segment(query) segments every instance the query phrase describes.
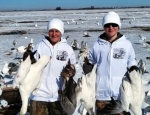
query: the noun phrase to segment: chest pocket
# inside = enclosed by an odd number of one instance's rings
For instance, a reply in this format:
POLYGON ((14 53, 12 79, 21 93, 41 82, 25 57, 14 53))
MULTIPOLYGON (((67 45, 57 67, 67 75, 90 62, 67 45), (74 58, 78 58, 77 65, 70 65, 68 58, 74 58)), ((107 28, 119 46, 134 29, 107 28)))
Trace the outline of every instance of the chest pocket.
POLYGON ((113 51, 113 58, 118 59, 124 59, 126 54, 126 52, 124 48, 114 48, 113 51))
POLYGON ((60 51, 57 52, 56 59, 62 61, 66 61, 68 56, 68 52, 63 50, 63 51, 58 50, 60 51))

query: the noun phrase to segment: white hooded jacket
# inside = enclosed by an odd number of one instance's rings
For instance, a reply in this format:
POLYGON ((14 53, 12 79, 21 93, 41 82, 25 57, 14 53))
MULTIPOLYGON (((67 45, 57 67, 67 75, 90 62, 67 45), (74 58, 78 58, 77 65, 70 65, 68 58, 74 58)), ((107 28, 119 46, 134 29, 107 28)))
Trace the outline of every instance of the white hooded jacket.
POLYGON ((119 97, 119 88, 122 82, 122 79, 127 71, 127 68, 129 68, 133 65, 136 65, 135 54, 134 50, 130 41, 125 38, 125 36, 122 36, 122 37, 118 39, 111 44, 111 43, 103 39, 99 38, 98 39, 93 45, 91 49, 89 54, 89 58, 92 63, 97 63, 97 69, 96 88, 96 99, 99 100, 111 100, 110 96, 111 97, 113 97, 116 101, 119 97))
POLYGON ((71 63, 74 64, 76 63, 76 58, 73 50, 71 46, 68 45, 66 39, 61 38, 61 41, 54 45, 54 46, 50 44, 50 42, 44 37, 39 44, 38 43, 34 49, 34 51, 37 50, 36 54, 34 55, 37 60, 40 57, 38 56, 47 55, 51 57, 51 58, 49 62, 45 68, 43 73, 42 76, 42 80, 39 88, 36 94, 32 94, 30 98, 33 100, 40 101, 53 102, 59 100, 58 90, 62 88, 63 80, 64 79, 60 76, 61 70, 62 72, 63 67, 65 67, 69 59, 70 59, 71 63))

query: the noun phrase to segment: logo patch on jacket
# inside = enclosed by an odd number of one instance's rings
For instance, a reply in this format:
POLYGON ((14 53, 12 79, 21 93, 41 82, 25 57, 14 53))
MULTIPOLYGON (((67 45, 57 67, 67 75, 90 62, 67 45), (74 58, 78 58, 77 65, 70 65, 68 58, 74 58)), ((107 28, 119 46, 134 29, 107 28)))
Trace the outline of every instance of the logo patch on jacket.
POLYGON ((56 59, 62 61, 66 61, 68 56, 68 53, 65 51, 58 51, 57 54, 56 59))
POLYGON ((113 53, 113 57, 117 59, 124 59, 124 57, 126 53, 124 48, 114 48, 113 51, 114 49, 113 53))

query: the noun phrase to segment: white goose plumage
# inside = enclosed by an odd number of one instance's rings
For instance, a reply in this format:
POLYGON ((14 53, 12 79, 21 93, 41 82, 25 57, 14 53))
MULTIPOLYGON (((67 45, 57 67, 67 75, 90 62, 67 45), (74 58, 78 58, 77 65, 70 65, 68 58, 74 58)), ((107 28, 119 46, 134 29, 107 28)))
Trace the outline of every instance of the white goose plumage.
MULTIPOLYGON (((27 75, 21 75, 23 74, 19 71, 24 71, 24 67, 25 68, 27 67, 21 66, 20 66, 17 74, 15 78, 14 77, 14 82, 13 87, 18 86, 19 88, 20 93, 22 101, 22 106, 20 112, 21 115, 23 115, 27 112, 28 100, 29 97, 32 92, 35 93, 36 93, 37 89, 38 88, 42 77, 42 73, 44 69, 44 68, 47 64, 50 59, 50 57, 46 55, 43 55, 37 62, 31 65, 29 64, 28 66, 29 68, 29 71, 26 71, 27 70, 26 68, 24 74, 25 73, 27 75), (16 81, 19 81, 19 83, 18 85, 16 81), (24 77, 24 80, 23 78, 21 79, 20 77, 24 77), (18 79, 20 80, 17 80, 18 79)), ((25 61, 29 59, 29 55, 28 57, 25 61)), ((24 65, 26 65, 25 63, 24 65)))
POLYGON ((138 67, 134 66, 133 66, 129 69, 129 73, 128 75, 130 76, 126 76, 123 80, 121 87, 121 94, 120 98, 122 105, 123 109, 127 112, 129 111, 129 108, 134 114, 135 115, 142 115, 142 104, 144 100, 145 95, 142 82, 141 74, 139 72, 138 67))

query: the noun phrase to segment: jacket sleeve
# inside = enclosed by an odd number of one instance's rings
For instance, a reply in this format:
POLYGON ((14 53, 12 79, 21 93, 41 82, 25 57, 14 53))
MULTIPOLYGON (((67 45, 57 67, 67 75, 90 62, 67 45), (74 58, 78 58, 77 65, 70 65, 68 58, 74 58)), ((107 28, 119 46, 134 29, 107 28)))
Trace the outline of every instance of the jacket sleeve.
POLYGON ((132 43, 129 50, 129 56, 127 64, 128 69, 129 68, 134 65, 137 65, 137 63, 135 59, 135 52, 133 48, 132 43))
POLYGON ((72 48, 70 48, 71 50, 70 49, 71 54, 70 52, 70 58, 71 64, 75 64, 76 62, 76 57, 74 52, 72 48))
POLYGON ((34 57, 37 61, 38 60, 40 55, 39 52, 38 47, 39 49, 39 44, 38 44, 34 47, 33 52, 36 51, 35 55, 34 53, 34 57))
POLYGON ((96 61, 96 57, 94 51, 95 53, 94 49, 94 46, 92 46, 89 52, 89 60, 92 64, 96 64, 97 62, 96 61))

